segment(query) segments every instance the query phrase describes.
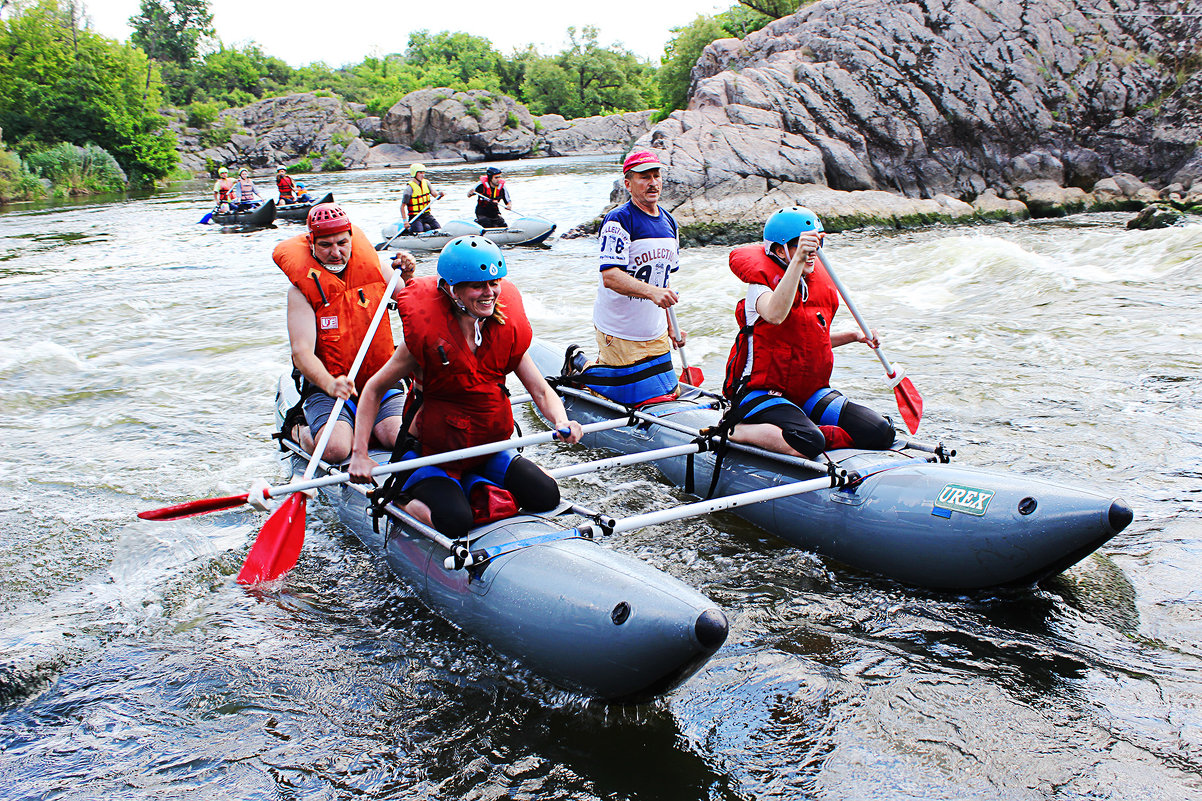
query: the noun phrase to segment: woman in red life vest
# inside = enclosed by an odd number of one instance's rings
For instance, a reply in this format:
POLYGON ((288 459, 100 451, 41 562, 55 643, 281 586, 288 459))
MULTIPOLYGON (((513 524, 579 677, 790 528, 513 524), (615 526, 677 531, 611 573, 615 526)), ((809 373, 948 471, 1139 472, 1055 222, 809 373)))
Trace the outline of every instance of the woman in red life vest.
MULTIPOLYGON (((527 353, 532 334, 518 290, 504 278, 508 270, 498 245, 482 237, 467 236, 454 239, 440 252, 436 277, 422 278, 411 284, 397 304, 405 336, 390 360, 368 382, 360 395, 349 472, 354 481, 371 482, 371 470, 378 464, 368 455, 370 424, 383 391, 410 374, 417 380, 412 407, 405 410, 413 440, 403 458, 414 458, 507 439, 512 435, 514 422, 505 379, 514 372, 544 415, 568 443, 578 442, 582 433, 578 422, 568 420, 564 406, 527 353)), ((517 507, 545 512, 559 505, 557 482, 534 463, 512 451, 415 470, 400 481, 401 500, 408 512, 452 538, 463 537, 477 520, 469 494, 480 479, 510 492, 517 507)))
POLYGON ((856 341, 877 347, 875 331, 871 341, 859 331, 831 333, 830 325, 840 300, 833 282, 814 256, 821 242, 821 224, 810 210, 794 206, 774 213, 765 224, 763 245, 747 245, 730 252, 730 270, 749 286, 747 296, 737 304, 736 316, 740 329, 728 360, 723 393, 732 400, 733 439, 782 453, 811 458, 828 449, 853 447, 882 450, 891 446, 896 435, 890 419, 851 401, 829 386, 833 363, 832 348, 856 341))

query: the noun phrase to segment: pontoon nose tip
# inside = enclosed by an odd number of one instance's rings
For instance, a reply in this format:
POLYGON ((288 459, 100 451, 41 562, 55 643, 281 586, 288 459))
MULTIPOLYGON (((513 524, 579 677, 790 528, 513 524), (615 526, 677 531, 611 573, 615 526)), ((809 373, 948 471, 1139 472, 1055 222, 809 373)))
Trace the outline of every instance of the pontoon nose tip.
POLYGON ((726 616, 720 609, 710 608, 700 614, 695 624, 695 631, 697 638, 701 645, 709 649, 715 650, 723 644, 728 634, 728 622, 726 616))
POLYGON ((1109 510, 1109 523, 1112 529, 1117 533, 1125 529, 1133 521, 1133 511, 1125 502, 1120 499, 1116 499, 1112 503, 1109 510))

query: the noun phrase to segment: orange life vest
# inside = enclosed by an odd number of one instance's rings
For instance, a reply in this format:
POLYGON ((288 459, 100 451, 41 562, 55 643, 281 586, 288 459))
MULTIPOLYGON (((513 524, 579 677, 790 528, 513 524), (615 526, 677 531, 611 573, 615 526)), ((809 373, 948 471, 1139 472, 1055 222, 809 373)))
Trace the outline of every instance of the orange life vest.
MULTIPOLYGON (((305 296, 314 310, 317 324, 315 355, 334 377, 348 374, 380 302, 387 286, 381 274, 379 257, 365 234, 356 226, 352 226, 352 253, 347 266, 339 275, 326 269, 312 257, 308 235, 302 234, 283 241, 274 250, 273 259, 288 278, 305 296)), ((361 392, 369 378, 387 362, 395 350, 389 320, 385 314, 377 330, 354 382, 361 392)))
MULTIPOLYGON (((724 392, 731 398, 739 388, 762 389, 776 392, 800 407, 818 390, 829 385, 833 364, 833 355, 830 339, 830 322, 839 306, 839 294, 822 265, 818 264, 813 272, 804 278, 808 298, 802 302, 800 291, 796 293, 789 313, 779 325, 772 325, 760 318, 751 327, 747 326, 746 299, 740 300, 736 308, 736 317, 740 330, 728 359, 724 392)), ((786 270, 764 252, 762 245, 754 244, 736 248, 729 255, 730 270, 747 284, 761 284, 775 290, 786 270)))
MULTIPOLYGON (((436 277, 423 277, 410 284, 397 306, 403 325, 406 345, 420 369, 421 404, 414 419, 413 431, 425 456, 507 438, 512 434, 514 421, 504 379, 517 368, 532 340, 532 332, 518 289, 502 278, 498 305, 506 318, 503 324, 491 318, 482 325, 482 341, 473 354, 460 329, 457 307, 438 286, 436 277)), ((452 476, 489 457, 442 465, 452 476)))
POLYGON ((419 184, 416 180, 412 180, 408 183, 411 190, 411 197, 407 205, 407 216, 411 219, 427 210, 432 202, 432 193, 428 181, 424 179, 419 184))

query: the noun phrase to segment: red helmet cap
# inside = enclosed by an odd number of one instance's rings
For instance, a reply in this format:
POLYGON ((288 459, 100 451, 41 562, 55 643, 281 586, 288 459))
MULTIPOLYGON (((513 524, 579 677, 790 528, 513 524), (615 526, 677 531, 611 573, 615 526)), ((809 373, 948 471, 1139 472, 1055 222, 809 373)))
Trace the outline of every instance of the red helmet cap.
POLYGON ((328 236, 350 230, 352 226, 350 221, 345 212, 340 206, 334 203, 325 203, 313 206, 308 213, 307 222, 308 229, 311 237, 319 237, 328 236))

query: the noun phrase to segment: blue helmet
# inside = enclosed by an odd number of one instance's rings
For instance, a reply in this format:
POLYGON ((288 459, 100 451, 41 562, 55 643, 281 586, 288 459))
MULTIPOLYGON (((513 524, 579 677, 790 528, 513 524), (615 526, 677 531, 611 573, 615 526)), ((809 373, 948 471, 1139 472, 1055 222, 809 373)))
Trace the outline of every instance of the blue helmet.
POLYGON ((437 265, 438 276, 452 286, 465 282, 491 281, 506 276, 507 269, 504 257, 499 247, 493 242, 481 236, 471 235, 459 237, 450 241, 440 252, 437 265))
POLYGON ((804 233, 813 232, 823 233, 822 224, 815 214, 807 208, 794 206, 776 211, 767 220, 764 229, 764 242, 769 243, 775 243, 786 245, 804 233))

